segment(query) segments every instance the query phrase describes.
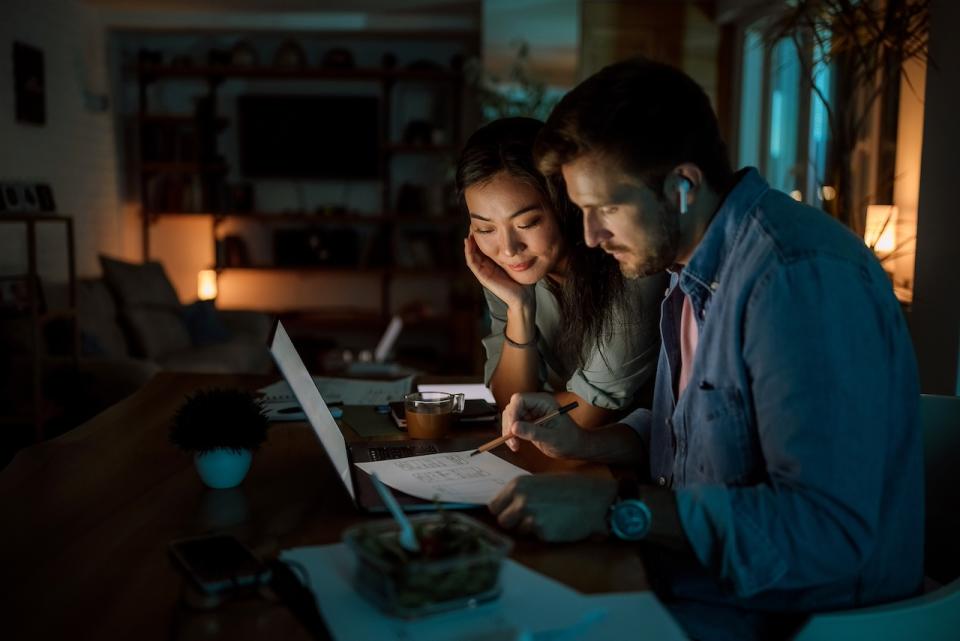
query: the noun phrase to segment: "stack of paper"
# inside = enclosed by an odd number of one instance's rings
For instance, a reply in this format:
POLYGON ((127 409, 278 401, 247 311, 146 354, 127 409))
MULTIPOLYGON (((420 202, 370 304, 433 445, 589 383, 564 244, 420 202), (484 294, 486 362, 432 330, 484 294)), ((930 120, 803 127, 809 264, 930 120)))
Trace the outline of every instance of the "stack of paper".
MULTIPOLYGON (((390 381, 364 380, 313 376, 313 380, 326 403, 341 403, 347 405, 385 405, 391 401, 400 400, 409 392, 412 386, 412 376, 390 381)), ((290 386, 284 379, 259 390, 264 396, 265 402, 274 403, 296 401, 290 386)))
MULTIPOLYGON (((391 401, 402 399, 412 388, 412 376, 390 381, 362 380, 314 376, 313 380, 326 404, 365 405, 385 405, 391 401)), ((284 379, 258 390, 262 394, 261 403, 270 422, 291 421, 303 421, 307 418, 302 411, 289 385, 284 379)), ((330 408, 335 418, 342 416, 342 410, 330 408)))

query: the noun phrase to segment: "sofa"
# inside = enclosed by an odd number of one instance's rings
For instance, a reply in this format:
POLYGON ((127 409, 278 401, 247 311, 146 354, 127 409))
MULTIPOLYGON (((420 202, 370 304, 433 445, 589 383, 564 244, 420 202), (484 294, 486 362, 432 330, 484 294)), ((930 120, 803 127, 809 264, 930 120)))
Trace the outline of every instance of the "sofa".
MULTIPOLYGON (((70 322, 65 320, 45 325, 43 395, 65 411, 74 426, 134 392, 160 371, 269 374, 274 368, 267 345, 273 319, 262 312, 217 310, 212 300, 182 305, 160 262, 133 264, 101 256, 103 277, 77 280, 77 316, 80 333, 80 368, 72 368, 70 322)), ((0 401, 17 407, 16 414, 28 410, 31 376, 25 375, 32 363, 29 318, 4 321, 0 349, 4 383, 0 401)), ((67 284, 44 283, 43 292, 48 309, 61 309, 68 304, 67 284)))
POLYGON ((234 373, 268 373, 272 368, 272 362, 266 345, 272 322, 271 316, 258 312, 217 310, 212 300, 185 305, 181 303, 161 264, 154 262, 135 264, 100 256, 104 276, 100 279, 82 279, 78 281, 77 301, 82 353, 86 359, 140 360, 149 369, 195 372, 234 373))

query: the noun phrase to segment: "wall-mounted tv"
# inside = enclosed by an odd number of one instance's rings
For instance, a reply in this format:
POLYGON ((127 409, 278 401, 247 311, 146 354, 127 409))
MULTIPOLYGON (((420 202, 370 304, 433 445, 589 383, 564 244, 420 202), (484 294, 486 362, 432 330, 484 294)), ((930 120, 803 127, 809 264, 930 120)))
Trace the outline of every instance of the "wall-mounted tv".
POLYGON ((378 98, 311 95, 286 96, 282 95, 245 95, 238 97, 238 124, 240 167, 244 176, 251 178, 337 178, 368 179, 379 177, 380 114, 378 98))

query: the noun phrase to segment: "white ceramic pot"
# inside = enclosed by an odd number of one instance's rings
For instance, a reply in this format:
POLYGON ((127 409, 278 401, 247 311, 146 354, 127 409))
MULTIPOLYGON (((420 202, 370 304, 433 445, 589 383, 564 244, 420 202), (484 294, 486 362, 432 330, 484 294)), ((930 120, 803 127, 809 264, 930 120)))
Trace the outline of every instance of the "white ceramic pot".
POLYGON ((249 469, 252 458, 252 452, 248 450, 215 449, 202 454, 198 453, 194 456, 195 465, 201 478, 206 485, 215 489, 223 489, 235 487, 242 482, 249 469))

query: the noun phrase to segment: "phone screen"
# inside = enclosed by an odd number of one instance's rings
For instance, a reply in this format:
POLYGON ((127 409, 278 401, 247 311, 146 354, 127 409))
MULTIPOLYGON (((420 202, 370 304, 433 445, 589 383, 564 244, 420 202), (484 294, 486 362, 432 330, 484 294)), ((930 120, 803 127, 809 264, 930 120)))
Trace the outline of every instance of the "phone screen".
POLYGON ((252 585, 268 578, 268 571, 264 564, 234 537, 221 535, 173 541, 169 546, 173 556, 192 579, 205 590, 209 592, 217 592, 232 587, 252 585))

